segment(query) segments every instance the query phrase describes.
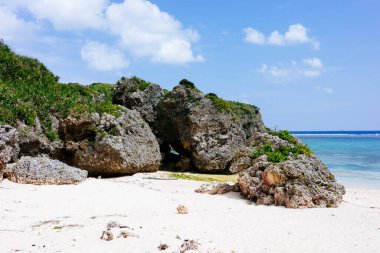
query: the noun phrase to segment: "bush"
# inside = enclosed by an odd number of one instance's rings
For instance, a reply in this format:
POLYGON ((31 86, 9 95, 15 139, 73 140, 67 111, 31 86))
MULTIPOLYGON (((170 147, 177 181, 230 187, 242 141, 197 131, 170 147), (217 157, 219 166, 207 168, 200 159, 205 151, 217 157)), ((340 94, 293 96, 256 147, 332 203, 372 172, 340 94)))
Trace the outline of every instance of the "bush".
POLYGON ((70 114, 79 115, 85 113, 97 112, 101 114, 106 113, 116 116, 120 116, 119 112, 122 108, 111 103, 114 86, 109 84, 96 83, 88 86, 84 86, 77 83, 61 84, 57 82, 58 78, 53 74, 42 64, 35 59, 18 55, 14 53, 4 44, 0 42, 0 124, 7 124, 16 125, 17 121, 21 121, 28 125, 34 126, 36 117, 39 118, 45 134, 52 140, 57 139, 57 134, 51 130, 51 115, 61 118, 67 117, 70 114))
POLYGON ((271 134, 279 137, 282 139, 287 141, 293 144, 299 143, 298 142, 298 140, 292 135, 291 134, 288 130, 282 130, 280 131, 272 131, 271 134))
POLYGON ((307 145, 304 145, 300 143, 298 143, 292 146, 281 146, 278 150, 274 150, 273 146, 272 148, 272 143, 267 143, 262 147, 251 154, 250 157, 251 159, 255 159, 264 154, 268 155, 267 156, 267 160, 272 162, 275 163, 286 161, 291 154, 295 156, 302 154, 309 156, 309 155, 314 154, 313 153, 307 145))
POLYGON ((224 111, 228 112, 232 114, 234 120, 236 121, 241 119, 248 115, 252 116, 256 116, 259 112, 259 108, 255 106, 239 102, 225 100, 221 98, 220 98, 214 93, 209 93, 205 96, 212 101, 216 109, 220 111, 224 111))

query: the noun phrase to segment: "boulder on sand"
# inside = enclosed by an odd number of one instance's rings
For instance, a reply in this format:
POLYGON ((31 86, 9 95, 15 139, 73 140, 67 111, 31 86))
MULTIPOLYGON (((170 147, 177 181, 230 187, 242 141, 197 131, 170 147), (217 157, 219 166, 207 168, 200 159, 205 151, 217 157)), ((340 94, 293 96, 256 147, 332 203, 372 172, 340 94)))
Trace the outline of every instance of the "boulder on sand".
POLYGON ((256 149, 250 156, 252 166, 240 172, 238 182, 242 193, 246 198, 254 201, 258 204, 283 206, 290 208, 337 207, 342 201, 342 197, 345 193, 345 187, 337 183, 333 175, 317 156, 312 153, 306 146, 300 143, 298 139, 290 136, 290 141, 281 139, 280 137, 265 133, 255 133, 248 143, 256 149))
POLYGON ((258 108, 253 106, 241 103, 226 101, 219 98, 214 94, 205 95, 201 92, 190 82, 186 80, 182 80, 179 85, 174 88, 157 106, 157 118, 155 126, 158 132, 158 138, 162 140, 162 151, 167 155, 172 148, 182 156, 188 157, 196 169, 203 172, 227 172, 228 166, 236 151, 245 144, 246 139, 250 137, 255 131, 266 131, 258 108))
POLYGON ((17 130, 11 126, 7 125, 0 125, 0 182, 2 179, 6 164, 13 161, 17 160, 18 155, 20 150, 18 142, 19 140, 19 135, 17 130))
POLYGON ((155 172, 160 168, 161 156, 158 143, 148 124, 145 122, 137 111, 123 109, 115 116, 105 113, 101 116, 96 113, 90 115, 78 117, 70 117, 61 122, 60 129, 60 134, 65 141, 65 145, 69 164, 88 171, 90 176, 113 176, 131 174, 142 172, 155 172))
POLYGON ((79 183, 83 181, 87 178, 87 171, 81 170, 77 168, 69 166, 57 160, 53 160, 47 157, 33 157, 23 156, 20 160, 12 164, 8 164, 6 169, 5 176, 8 180, 18 183, 43 185, 44 184, 75 184, 79 183))

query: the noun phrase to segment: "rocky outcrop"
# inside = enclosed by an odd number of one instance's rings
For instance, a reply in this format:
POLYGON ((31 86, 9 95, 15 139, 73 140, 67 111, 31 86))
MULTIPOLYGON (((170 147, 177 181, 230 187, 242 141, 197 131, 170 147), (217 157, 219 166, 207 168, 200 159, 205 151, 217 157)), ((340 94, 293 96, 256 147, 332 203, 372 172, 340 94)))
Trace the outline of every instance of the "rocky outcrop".
POLYGON ((212 195, 221 194, 225 194, 231 192, 239 192, 240 190, 239 186, 237 183, 233 184, 226 183, 212 182, 211 183, 207 183, 203 184, 197 189, 196 188, 195 192, 200 193, 207 193, 212 195))
POLYGON ((269 205, 278 205, 290 208, 337 207, 341 202, 345 190, 343 186, 337 183, 333 175, 317 156, 313 155, 310 150, 296 139, 284 140, 276 136, 264 133, 256 133, 248 143, 255 150, 250 156, 251 162, 251 166, 240 173, 238 182, 243 195, 247 198, 254 201, 258 204, 269 205))
POLYGON ((60 130, 60 134, 65 141, 66 151, 69 158, 67 162, 72 165, 88 171, 91 176, 112 176, 129 174, 133 174, 139 172, 153 172, 158 170, 160 166, 161 156, 158 143, 147 123, 143 120, 138 112, 134 110, 121 110, 118 115, 114 116, 106 113, 101 116, 96 113, 78 118, 74 117, 69 117, 61 122, 60 130))
POLYGON ((1 180, 5 166, 5 164, 9 163, 13 161, 16 161, 20 150, 18 142, 19 138, 19 135, 16 129, 8 125, 0 125, 0 180, 1 180))
MULTIPOLYGON (((37 156, 41 154, 45 154, 55 159, 63 160, 65 155, 63 142, 59 140, 57 136, 55 136, 56 140, 54 141, 50 140, 44 133, 37 117, 35 121, 35 126, 28 126, 22 122, 18 122, 17 129, 19 133, 20 156, 37 156)), ((52 125, 56 126, 49 131, 57 135, 58 132, 58 122, 52 125)), ((59 120, 54 117, 54 122, 59 120)))
POLYGON ((136 77, 128 78, 124 77, 116 83, 115 91, 113 99, 115 103, 119 104, 131 109, 138 111, 147 123, 152 126, 156 119, 156 108, 159 102, 163 99, 164 95, 164 91, 159 85, 147 82, 140 79, 136 77))
POLYGON ((8 125, 0 125, 0 158, 4 163, 8 163, 17 159, 20 150, 18 142, 19 140, 19 135, 16 129, 8 125))
POLYGON ((75 184, 79 183, 83 181, 87 178, 87 171, 82 170, 67 165, 57 160, 53 160, 49 158, 45 157, 32 157, 24 156, 17 163, 7 165, 7 170, 5 174, 8 180, 18 183, 29 184, 35 184, 39 185, 46 184, 75 184))
POLYGON ((194 87, 193 84, 187 81, 182 81, 182 83, 174 88, 157 106, 157 120, 155 126, 158 131, 159 138, 163 140, 162 150, 167 155, 171 147, 182 156, 189 157, 194 167, 203 172, 225 172, 236 151, 245 144, 246 139, 250 137, 255 131, 265 131, 258 109, 252 106, 222 100, 214 95, 210 96, 206 96, 194 87))

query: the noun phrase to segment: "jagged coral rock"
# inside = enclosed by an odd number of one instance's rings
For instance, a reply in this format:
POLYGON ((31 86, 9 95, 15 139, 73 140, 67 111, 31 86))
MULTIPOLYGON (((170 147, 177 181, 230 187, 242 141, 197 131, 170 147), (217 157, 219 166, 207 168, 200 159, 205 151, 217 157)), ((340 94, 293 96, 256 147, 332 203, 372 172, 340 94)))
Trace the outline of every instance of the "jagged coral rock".
MULTIPOLYGON (((252 166, 240 173, 238 181, 243 195, 249 199, 255 201, 259 204, 270 205, 274 204, 284 206, 289 208, 336 207, 342 202, 342 197, 345 192, 345 187, 337 183, 333 175, 317 156, 313 154, 289 154, 286 161, 276 163, 269 161, 267 155, 264 154, 256 158, 252 158, 252 166)), ((293 144, 284 140, 279 140, 279 137, 263 133, 256 133, 249 142, 258 149, 265 144, 272 143, 273 150, 281 150, 281 147, 292 147, 293 144)), ((297 139, 297 145, 301 144, 297 139)))
POLYGON ((17 183, 34 184, 75 184, 79 183, 83 181, 87 178, 87 171, 82 170, 67 165, 57 160, 53 160, 47 157, 32 157, 24 156, 17 162, 13 164, 8 164, 6 172, 6 176, 9 180, 17 183))
POLYGON ((120 111, 120 117, 116 117, 105 113, 101 116, 94 114, 87 117, 75 118, 68 118, 62 122, 61 133, 65 139, 67 151, 71 157, 69 163, 75 166, 88 171, 90 175, 97 176, 107 176, 129 174, 133 174, 139 172, 153 172, 158 170, 160 166, 161 156, 158 143, 147 123, 143 120, 138 112, 134 110, 120 111), (76 131, 77 127, 81 125, 80 130, 76 131))

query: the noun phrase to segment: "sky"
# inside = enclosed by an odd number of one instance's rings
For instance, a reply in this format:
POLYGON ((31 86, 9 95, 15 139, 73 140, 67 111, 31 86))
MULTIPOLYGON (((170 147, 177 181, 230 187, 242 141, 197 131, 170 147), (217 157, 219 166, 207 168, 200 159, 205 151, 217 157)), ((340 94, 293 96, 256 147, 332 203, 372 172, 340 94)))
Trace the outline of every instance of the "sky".
POLYGON ((164 88, 171 89, 183 78, 190 80, 206 93, 213 92, 226 99, 253 104, 259 107, 266 126, 276 129, 305 130, 380 130, 380 60, 380 0, 322 0, 294 1, 280 0, 264 1, 242 0, 117 0, 0 0, 0 37, 16 52, 39 59, 64 82, 77 82, 83 84, 98 82, 114 83, 123 76, 137 76, 160 85, 164 88))

